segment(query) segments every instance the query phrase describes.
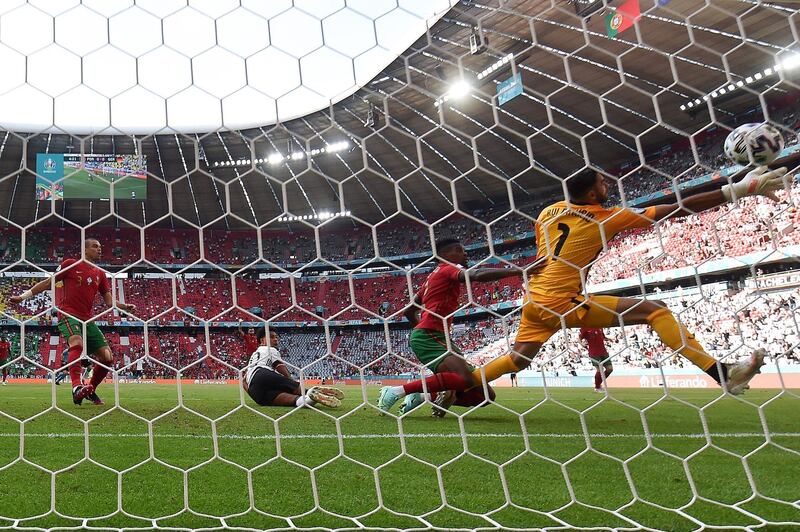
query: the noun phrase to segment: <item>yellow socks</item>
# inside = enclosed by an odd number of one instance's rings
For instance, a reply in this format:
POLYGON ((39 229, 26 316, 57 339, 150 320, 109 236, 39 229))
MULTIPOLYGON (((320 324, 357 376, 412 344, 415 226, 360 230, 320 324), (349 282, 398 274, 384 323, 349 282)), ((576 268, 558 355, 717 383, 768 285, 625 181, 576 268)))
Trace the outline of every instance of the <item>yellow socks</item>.
MULTIPOLYGON (((686 328, 680 325, 670 310, 666 309, 659 309, 648 316, 647 321, 660 338, 664 344, 679 353, 701 369, 706 371, 715 366, 716 360, 705 352, 702 346, 686 328)), ((491 361, 485 365, 475 369, 472 373, 477 388, 485 382, 491 382, 503 375, 520 371, 508 353, 491 361)))
POLYGON ((716 360, 707 354, 699 343, 687 329, 679 324, 670 310, 666 309, 659 309, 648 316, 647 321, 665 345, 680 353, 694 364, 705 371, 715 365, 716 360))
POLYGON ((507 354, 492 360, 483 366, 476 368, 472 374, 475 380, 475 387, 482 386, 484 381, 489 383, 501 376, 510 373, 514 373, 520 371, 513 361, 511 355, 507 354))

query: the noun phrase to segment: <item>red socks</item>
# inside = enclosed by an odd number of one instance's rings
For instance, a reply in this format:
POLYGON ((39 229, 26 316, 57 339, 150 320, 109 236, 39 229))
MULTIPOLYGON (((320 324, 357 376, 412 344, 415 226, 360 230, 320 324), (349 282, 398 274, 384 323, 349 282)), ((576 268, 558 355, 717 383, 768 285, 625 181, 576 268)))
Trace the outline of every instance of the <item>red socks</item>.
MULTIPOLYGON (((457 398, 453 406, 469 407, 488 404, 485 397, 483 388, 482 387, 475 387, 465 391, 457 392, 457 398)), ((496 396, 494 390, 490 387, 488 387, 489 396, 489 400, 494 400, 496 396)))
MULTIPOLYGON (((79 362, 69 366, 69 373, 72 385, 73 388, 82 384, 81 378, 82 368, 79 362)), ((80 358, 82 351, 82 345, 76 345, 69 348, 67 362, 72 363, 80 358)))
POLYGON ((8 374, 8 370, 5 366, 2 371, 2 377, 3 381, 6 381, 8 374))
POLYGON ((426 391, 429 393, 434 393, 447 390, 453 390, 458 391, 466 389, 468 385, 467 381, 457 373, 449 372, 444 372, 433 375, 423 380, 418 380, 402 385, 406 395, 414 393, 422 393, 426 391), (423 382, 426 384, 423 389, 423 382))
POLYGON ((92 370, 92 375, 90 383, 96 390, 98 386, 102 383, 109 371, 107 368, 97 363, 95 363, 92 370))
MULTIPOLYGON (((90 383, 95 389, 102 383, 109 371, 107 368, 95 362, 93 368, 90 383)), ((82 375, 82 368, 80 362, 69 366, 69 373, 73 388, 82 384, 81 373, 82 375)), ((67 363, 71 363, 79 359, 83 348, 79 345, 69 347, 67 363)))
POLYGON ((602 376, 599 370, 595 373, 594 379, 594 383, 595 389, 599 389, 601 388, 602 380, 602 376))

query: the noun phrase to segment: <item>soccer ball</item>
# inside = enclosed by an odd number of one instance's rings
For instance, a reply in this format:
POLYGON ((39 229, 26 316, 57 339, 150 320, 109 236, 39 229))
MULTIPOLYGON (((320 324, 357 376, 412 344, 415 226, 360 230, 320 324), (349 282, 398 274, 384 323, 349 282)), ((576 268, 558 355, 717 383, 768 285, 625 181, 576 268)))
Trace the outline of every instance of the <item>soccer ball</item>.
POLYGON ((758 123, 748 123, 738 127, 729 134, 724 143, 724 153, 734 163, 744 166, 751 165, 760 166, 767 165, 774 161, 784 147, 784 140, 779 130, 770 124, 758 123))

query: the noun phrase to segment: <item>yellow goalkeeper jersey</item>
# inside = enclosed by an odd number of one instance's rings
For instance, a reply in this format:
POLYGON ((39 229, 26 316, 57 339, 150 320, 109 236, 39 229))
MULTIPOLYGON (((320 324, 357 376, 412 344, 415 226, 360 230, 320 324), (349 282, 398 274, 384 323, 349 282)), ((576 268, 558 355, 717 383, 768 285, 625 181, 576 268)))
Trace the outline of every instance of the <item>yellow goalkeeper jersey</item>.
POLYGON ((528 291, 538 295, 556 297, 573 297, 582 291, 583 283, 592 264, 609 241, 619 232, 630 229, 652 226, 656 208, 638 209, 622 208, 618 207, 606 208, 600 205, 576 205, 561 201, 546 207, 539 215, 536 226, 537 259, 549 257, 547 265, 529 278, 528 291))

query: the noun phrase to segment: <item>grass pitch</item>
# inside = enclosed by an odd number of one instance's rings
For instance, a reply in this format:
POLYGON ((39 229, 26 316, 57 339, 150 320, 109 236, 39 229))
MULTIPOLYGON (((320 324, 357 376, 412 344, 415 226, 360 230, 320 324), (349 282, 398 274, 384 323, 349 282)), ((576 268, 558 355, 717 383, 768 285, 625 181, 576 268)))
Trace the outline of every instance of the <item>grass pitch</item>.
POLYGON ((108 199, 110 195, 110 183, 113 179, 115 184, 114 195, 117 200, 133 199, 131 192, 135 193, 135 200, 145 200, 147 193, 147 180, 134 177, 120 177, 109 174, 91 174, 84 169, 65 169, 66 178, 64 180, 64 199, 108 199))
MULTIPOLYGON (((787 530, 800 523, 800 398, 787 392, 752 390, 741 400, 720 397, 716 391, 677 391, 667 398, 658 390, 613 390, 609 398, 586 389, 553 389, 547 398, 542 389, 498 389, 498 405, 476 409, 460 418, 431 419, 428 404, 399 421, 363 404, 362 388, 349 386, 344 406, 338 410, 243 409, 237 386, 192 385, 177 387, 148 385, 119 385, 116 409, 113 385, 100 387, 107 406, 72 406, 68 385, 9 385, 0 391, 0 422, 0 527, 37 528, 92 526, 100 528, 377 528, 511 529, 608 527, 634 529, 695 530, 707 525, 787 530), (769 443, 764 436, 765 426, 773 437, 769 443), (645 423, 653 439, 645 439, 645 423), (21 426, 27 436, 20 445, 21 426)), ((378 387, 367 387, 367 399, 374 405, 378 387)))

